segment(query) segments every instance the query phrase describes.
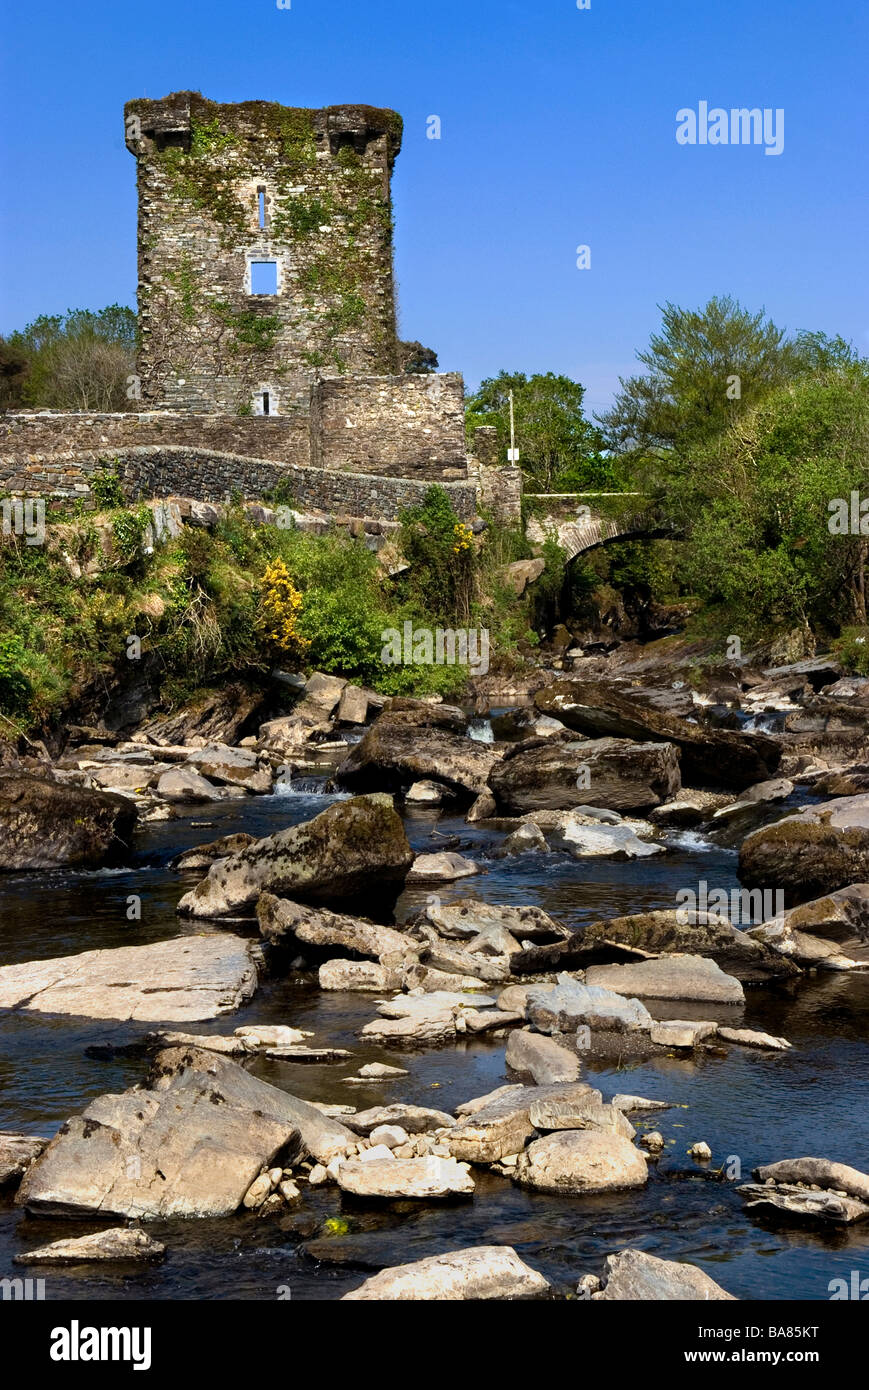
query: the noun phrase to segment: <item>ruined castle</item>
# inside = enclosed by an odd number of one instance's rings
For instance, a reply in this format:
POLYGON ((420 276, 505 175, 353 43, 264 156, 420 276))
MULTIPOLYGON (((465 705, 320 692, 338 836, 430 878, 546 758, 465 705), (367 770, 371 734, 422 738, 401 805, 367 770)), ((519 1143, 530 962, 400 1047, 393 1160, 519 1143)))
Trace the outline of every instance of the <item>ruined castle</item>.
POLYGON ((448 488, 459 516, 471 516, 483 505, 504 516, 519 515, 519 470, 496 467, 493 430, 480 431, 471 456, 465 442, 463 380, 457 373, 404 372, 397 334, 393 271, 391 173, 403 139, 401 117, 393 111, 353 105, 311 110, 258 101, 221 105, 189 91, 158 100, 136 99, 125 106, 125 140, 137 164, 139 356, 130 389, 137 408, 122 414, 32 413, 0 416, 0 489, 32 496, 87 497, 89 473, 109 465, 117 470, 128 496, 183 496, 216 501, 232 490, 255 499, 283 484, 300 508, 392 519, 435 481, 448 488))

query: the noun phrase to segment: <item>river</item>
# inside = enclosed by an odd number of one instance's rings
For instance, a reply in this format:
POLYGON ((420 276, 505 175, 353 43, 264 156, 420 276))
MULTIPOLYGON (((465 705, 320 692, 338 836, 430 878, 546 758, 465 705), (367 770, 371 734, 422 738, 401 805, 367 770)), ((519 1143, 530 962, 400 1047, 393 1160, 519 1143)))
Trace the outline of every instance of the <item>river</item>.
MULTIPOLYGON (((583 1272, 602 1273, 605 1256, 627 1246, 695 1263, 739 1298, 826 1300, 831 1280, 869 1269, 869 1223, 842 1229, 780 1224, 747 1215, 731 1181, 714 1173, 726 1159, 748 1179, 755 1164, 810 1154, 869 1168, 869 974, 829 974, 747 992, 744 1024, 787 1037, 795 1046, 785 1054, 733 1048, 726 1052, 586 1068, 583 1075, 609 1097, 622 1091, 672 1102, 675 1108, 632 1121, 661 1131, 667 1143, 644 1191, 582 1197, 553 1197, 532 1193, 479 1169, 474 1200, 441 1205, 404 1202, 377 1209, 353 1203, 334 1187, 306 1189, 302 1205, 281 1216, 149 1223, 148 1230, 169 1247, 166 1261, 153 1267, 103 1269, 90 1265, 46 1272, 46 1297, 81 1299, 335 1299, 379 1268, 474 1244, 507 1243, 557 1285, 571 1288, 583 1272), (715 1161, 704 1169, 686 1156, 689 1145, 708 1141, 715 1161)), ((241 829, 261 836, 315 815, 334 799, 315 790, 196 807, 189 815, 140 827, 128 867, 110 871, 4 876, 0 882, 0 960, 3 964, 163 939, 194 929, 174 915, 178 898, 202 875, 172 871, 168 861, 182 849, 241 829), (142 920, 127 920, 127 899, 141 898, 142 920)), ((264 1079, 304 1098, 364 1107, 401 1100, 448 1110, 507 1081, 503 1040, 410 1051, 361 1044, 356 1031, 374 1015, 373 995, 323 993, 310 977, 266 978, 253 1002, 234 1016, 188 1028, 192 1032, 229 1032, 243 1023, 284 1023, 313 1030, 316 1044, 353 1048, 353 1062, 316 1065, 259 1060, 251 1067, 264 1079), (368 1086, 342 1080, 370 1060, 405 1066, 409 1076, 368 1086)), ((494 902, 537 904, 570 925, 675 904, 676 890, 706 881, 710 887, 736 888, 736 853, 714 848, 693 833, 672 834, 670 854, 642 860, 574 859, 562 854, 493 858, 502 836, 433 811, 414 811, 404 821, 415 851, 440 848, 442 834, 455 834, 488 872, 439 892, 444 900, 470 895, 494 902)), ((0 1129, 48 1135, 95 1096, 134 1085, 148 1070, 144 1056, 88 1056, 94 1045, 130 1043, 148 1027, 0 1013, 0 1129)), ((0 1273, 12 1273, 11 1256, 26 1246, 98 1229, 100 1223, 29 1218, 0 1196, 0 1273)), ((706 1017, 710 1006, 679 1006, 666 1016, 706 1017)))

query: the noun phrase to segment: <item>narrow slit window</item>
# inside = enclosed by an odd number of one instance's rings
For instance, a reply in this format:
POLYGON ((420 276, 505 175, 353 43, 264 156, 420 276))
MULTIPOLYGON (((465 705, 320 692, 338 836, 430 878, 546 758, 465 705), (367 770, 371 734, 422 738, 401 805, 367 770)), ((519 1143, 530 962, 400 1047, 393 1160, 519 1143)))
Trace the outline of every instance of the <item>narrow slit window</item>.
POLYGON ((277 296, 278 290, 277 261, 251 261, 250 268, 251 294, 277 296))
POLYGON ((266 225, 266 192, 265 187, 259 187, 257 191, 258 217, 258 224, 260 229, 265 229, 266 225))
POLYGON ((262 391, 262 414, 266 416, 270 415, 270 393, 267 391, 262 391))

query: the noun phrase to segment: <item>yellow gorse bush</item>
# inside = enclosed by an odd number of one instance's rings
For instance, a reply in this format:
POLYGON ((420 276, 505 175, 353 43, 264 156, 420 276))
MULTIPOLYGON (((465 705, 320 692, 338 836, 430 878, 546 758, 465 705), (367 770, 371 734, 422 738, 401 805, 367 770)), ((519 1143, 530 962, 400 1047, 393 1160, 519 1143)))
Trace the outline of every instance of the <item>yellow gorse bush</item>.
POLYGON ((473 533, 470 527, 463 523, 459 522, 454 527, 454 537, 453 552, 457 554, 471 549, 473 540, 473 533))
POLYGON ((268 563, 263 576, 258 627, 263 638, 282 652, 302 653, 309 644, 300 634, 299 624, 302 608, 302 595, 293 583, 284 561, 277 557, 268 563))

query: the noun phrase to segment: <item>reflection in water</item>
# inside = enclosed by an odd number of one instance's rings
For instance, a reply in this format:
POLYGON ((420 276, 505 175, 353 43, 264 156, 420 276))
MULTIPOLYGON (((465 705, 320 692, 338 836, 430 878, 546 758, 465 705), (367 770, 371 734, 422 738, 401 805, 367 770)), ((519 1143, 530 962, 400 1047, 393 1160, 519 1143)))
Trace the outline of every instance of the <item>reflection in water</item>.
MULTIPOLYGON (((785 1055, 744 1050, 587 1070, 607 1097, 621 1091, 672 1101, 675 1108, 635 1123, 662 1130, 667 1146, 645 1192, 559 1199, 525 1192, 479 1169, 474 1201, 418 1207, 410 1202, 376 1209, 344 1200, 334 1187, 307 1191, 302 1208, 272 1220, 243 1215, 228 1221, 155 1223, 152 1230, 171 1250, 164 1265, 125 1274, 85 1266, 51 1275, 52 1295, 77 1298, 272 1298, 286 1284, 297 1298, 335 1299, 377 1268, 473 1243, 509 1243, 554 1281, 573 1285, 581 1273, 601 1271, 606 1254, 629 1245, 667 1257, 693 1260, 740 1297, 827 1299, 830 1279, 869 1269, 869 1229, 810 1230, 747 1218, 733 1186, 711 1170, 728 1161, 746 1176, 754 1164, 813 1152, 866 1169, 869 1102, 869 976, 830 974, 748 993, 744 1023, 790 1038, 795 1048, 785 1055), (701 1138, 711 1145, 715 1162, 704 1171, 685 1152, 701 1138), (348 1227, 344 1235, 323 1234, 323 1220, 339 1213, 348 1227)), ((2 964, 151 941, 209 927, 177 920, 174 905, 197 878, 167 868, 178 850, 241 829, 260 836, 312 816, 335 798, 294 788, 243 803, 220 803, 182 819, 143 827, 129 866, 106 873, 8 877, 0 880, 0 960, 2 964), (126 920, 126 898, 141 895, 142 921, 126 920)), ((356 1031, 374 1015, 371 996, 320 993, 310 977, 267 978, 254 1002, 232 1018, 188 1028, 194 1032, 226 1032, 246 1022, 288 1023, 315 1031, 317 1040, 354 1049, 353 1063, 310 1066, 260 1059, 253 1067, 262 1078, 306 1098, 366 1106, 402 1100, 447 1110, 506 1081, 503 1043, 472 1041, 441 1050, 412 1052, 361 1044, 356 1031), (366 1087, 343 1080, 367 1060, 408 1067, 409 1077, 366 1087)), ((669 854, 641 861, 575 860, 558 854, 499 859, 492 854, 501 838, 461 820, 427 812, 407 818, 413 848, 438 848, 452 834, 486 872, 471 881, 437 888, 444 901, 475 895, 494 902, 536 903, 571 925, 675 904, 676 891, 705 880, 711 889, 737 887, 735 853, 711 847, 692 831, 673 834, 669 854)), ((47 1134, 96 1095, 136 1084, 147 1071, 144 1059, 127 1055, 99 1061, 84 1055, 94 1042, 130 1042, 147 1028, 16 1014, 0 1015, 0 1128, 47 1134)), ((24 1246, 95 1229, 92 1224, 28 1219, 0 1198, 0 1274, 10 1273, 10 1256, 24 1246)), ((403 920, 427 895, 407 892, 398 905, 403 920)), ((682 1005, 677 1016, 707 1017, 707 1011, 682 1005)))

